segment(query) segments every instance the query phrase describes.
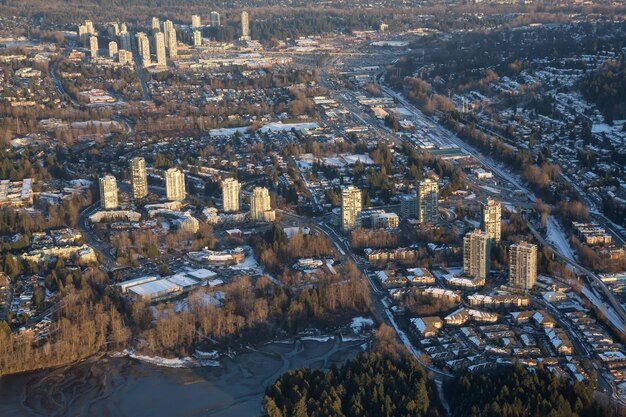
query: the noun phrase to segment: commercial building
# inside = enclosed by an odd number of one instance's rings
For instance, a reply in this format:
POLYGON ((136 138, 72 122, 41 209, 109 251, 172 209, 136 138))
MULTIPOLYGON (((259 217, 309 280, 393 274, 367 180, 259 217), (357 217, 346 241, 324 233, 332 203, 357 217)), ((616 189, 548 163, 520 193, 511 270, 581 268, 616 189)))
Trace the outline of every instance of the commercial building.
POLYGON ((145 197, 148 193, 148 188, 146 168, 145 159, 142 157, 136 157, 131 159, 130 163, 131 169, 131 180, 132 184, 133 196, 136 199, 140 199, 145 197))
POLYGON ((482 206, 481 226, 482 230, 490 234, 492 241, 496 243, 501 240, 501 203, 492 199, 488 199, 482 206))
POLYGON ((220 15, 218 12, 214 11, 213 10, 210 14, 210 23, 211 27, 218 27, 221 25, 220 22, 220 15))
POLYGON ((241 16, 241 40, 250 40, 249 27, 249 16, 248 12, 244 11, 242 11, 241 16))
POLYGON ((417 194, 418 202, 418 220, 422 223, 435 223, 437 218, 438 202, 438 183, 430 179, 426 179, 421 181, 419 185, 417 194))
POLYGON ((222 187, 223 209, 224 212, 238 212, 240 209, 240 193, 241 185, 236 179, 232 178, 228 178, 222 181, 222 187))
POLYGON ((142 66, 146 67, 151 65, 150 48, 150 44, 148 36, 142 32, 137 33, 137 38, 138 48, 139 54, 142 60, 142 66))
POLYGON ((361 190, 353 186, 349 186, 342 191, 341 208, 341 224, 343 230, 351 230, 360 226, 360 215, 362 208, 362 195, 361 190))
POLYGON ((180 201, 184 200, 186 195, 185 184, 185 178, 184 173, 177 168, 171 168, 166 171, 165 179, 166 185, 166 196, 169 201, 180 201))
POLYGON ((99 182, 101 205, 102 209, 108 210, 118 208, 118 197, 116 179, 113 175, 107 175, 100 178, 99 182))
POLYGON ((199 15, 192 15, 191 18, 191 24, 192 28, 197 28, 201 27, 201 19, 199 15))
POLYGON ((90 44, 90 54, 92 59, 94 59, 98 57, 98 37, 96 36, 91 36, 89 40, 90 44))
POLYGON ((509 256, 509 283, 511 286, 523 289, 530 289, 535 285, 537 278, 537 246, 526 242, 521 242, 511 245, 509 256))
POLYGON ((252 220, 257 221, 270 221, 274 220, 271 213, 267 213, 272 211, 271 208, 270 197, 268 189, 264 187, 255 187, 252 194, 250 202, 250 216, 252 220))
POLYGON ((110 58, 114 58, 118 52, 118 47, 117 42, 113 41, 110 41, 108 46, 109 52, 109 56, 110 58))
POLYGON ((154 36, 155 41, 156 51, 157 65, 162 66, 166 66, 166 53, 165 38, 163 32, 156 32, 154 36))
POLYGON ((463 272, 468 276, 482 279, 486 279, 489 273, 490 267, 490 236, 487 232, 483 232, 479 230, 474 230, 476 231, 466 234, 463 240, 463 272))

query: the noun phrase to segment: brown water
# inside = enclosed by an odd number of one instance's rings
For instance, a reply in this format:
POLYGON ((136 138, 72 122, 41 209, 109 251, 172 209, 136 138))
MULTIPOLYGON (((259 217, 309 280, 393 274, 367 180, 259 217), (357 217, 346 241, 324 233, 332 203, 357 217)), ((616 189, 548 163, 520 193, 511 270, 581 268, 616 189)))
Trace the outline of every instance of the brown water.
POLYGON ((238 355, 233 358, 222 358, 219 367, 185 368, 180 369, 159 367, 128 358, 107 358, 88 361, 66 368, 5 377, 0 379, 0 417, 30 417, 34 416, 59 417, 192 417, 201 416, 238 417, 257 416, 262 413, 261 402, 265 388, 287 370, 301 367, 324 368, 343 363, 362 351, 363 341, 342 342, 336 339, 326 341, 298 341, 294 343, 272 343, 238 355))

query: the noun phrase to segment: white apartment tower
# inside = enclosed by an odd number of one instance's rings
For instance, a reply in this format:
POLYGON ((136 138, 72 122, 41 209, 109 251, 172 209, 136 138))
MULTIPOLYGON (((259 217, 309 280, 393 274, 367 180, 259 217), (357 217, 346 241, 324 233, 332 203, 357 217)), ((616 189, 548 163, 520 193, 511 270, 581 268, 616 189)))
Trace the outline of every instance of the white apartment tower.
POLYGON ((136 157, 131 159, 130 163, 131 171, 131 177, 133 196, 136 199, 140 199, 145 197, 148 193, 148 187, 147 178, 145 158, 141 157, 136 157))
POLYGON ((194 47, 198 47, 202 46, 202 35, 200 31, 196 30, 193 33, 193 43, 194 47))
POLYGON ((537 279, 537 246, 523 241, 510 246, 509 261, 509 285, 515 287, 527 290, 532 288, 535 284, 537 279))
POLYGON ((118 208, 118 199, 116 179, 113 175, 107 175, 100 178, 99 181, 100 194, 101 204, 101 208, 105 210, 116 209, 118 208))
POLYGON ((219 27, 220 25, 220 15, 218 12, 214 11, 213 10, 210 14, 210 23, 211 27, 219 27))
POLYGON ((160 32, 156 32, 154 36, 155 40, 156 49, 157 65, 162 66, 166 66, 166 53, 164 33, 160 32))
POLYGON ((241 185, 236 179, 232 178, 228 178, 222 181, 222 190, 223 206, 224 212, 238 212, 240 209, 240 193, 241 185))
POLYGON ((183 172, 177 168, 171 168, 166 171, 165 182, 166 180, 166 196, 169 201, 181 201, 185 199, 186 192, 185 187, 185 177, 183 172))
POLYGON ((486 232, 476 230, 473 232, 466 234, 463 240, 463 270, 465 275, 476 278, 487 279, 490 269, 490 235, 486 232))
POLYGON ((438 183, 430 179, 425 179, 420 182, 417 190, 418 208, 418 220, 422 223, 435 223, 437 219, 438 201, 438 183))
POLYGON ((342 229, 346 231, 359 227, 360 223, 360 215, 362 208, 362 195, 361 190, 353 186, 349 186, 342 191, 341 202, 341 219, 342 229))
POLYGON ((98 56, 98 37, 96 36, 91 36, 90 39, 90 50, 91 58, 95 60, 98 56))
POLYGON ((482 206, 482 213, 481 224, 482 230, 490 234, 492 241, 496 243, 501 240, 501 203, 492 199, 488 199, 482 206))
POLYGON ((142 60, 142 64, 145 68, 151 65, 150 49, 150 44, 148 36, 142 32, 137 33, 137 38, 138 48, 139 54, 142 60))
POLYGON ((199 15, 192 15, 191 20, 191 24, 192 28, 197 28, 201 27, 201 19, 199 15))
POLYGON ((248 12, 244 11, 242 11, 241 16, 241 40, 250 40, 249 27, 249 16, 248 12))
POLYGON ((110 41, 108 47, 109 45, 109 56, 110 58, 114 58, 118 52, 118 47, 117 42, 113 41, 110 41))
POLYGON ((270 219, 268 213, 272 211, 271 206, 270 197, 268 189, 264 187, 255 187, 252 194, 250 202, 250 216, 252 220, 257 221, 270 221, 274 219, 270 219))

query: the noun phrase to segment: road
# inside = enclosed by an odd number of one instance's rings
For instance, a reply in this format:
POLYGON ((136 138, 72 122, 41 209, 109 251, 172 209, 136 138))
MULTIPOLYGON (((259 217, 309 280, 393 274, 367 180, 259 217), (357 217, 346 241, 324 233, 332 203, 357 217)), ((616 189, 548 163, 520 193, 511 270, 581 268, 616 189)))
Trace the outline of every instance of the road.
POLYGON ((78 228, 82 231, 86 243, 102 255, 102 262, 101 266, 106 270, 113 270, 118 266, 111 254, 112 246, 98 238, 93 232, 92 227, 89 220, 89 216, 97 211, 100 207, 100 201, 98 200, 86 208, 79 214, 78 221, 78 228))

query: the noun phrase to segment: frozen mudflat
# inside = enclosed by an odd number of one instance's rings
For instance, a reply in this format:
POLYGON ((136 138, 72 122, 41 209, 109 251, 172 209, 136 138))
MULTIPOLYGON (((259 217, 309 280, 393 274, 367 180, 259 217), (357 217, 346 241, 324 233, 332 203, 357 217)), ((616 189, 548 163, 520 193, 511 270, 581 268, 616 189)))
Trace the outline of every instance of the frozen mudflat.
POLYGON ((362 351, 363 340, 343 341, 338 336, 324 340, 303 340, 287 343, 270 343, 237 355, 233 358, 222 357, 219 367, 181 368, 171 368, 161 367, 126 357, 93 359, 70 367, 0 378, 0 416, 24 417, 31 416, 59 417, 64 416, 88 417, 111 416, 121 417, 220 416, 254 416, 262 414, 261 403, 265 388, 270 385, 287 370, 301 367, 324 368, 343 363, 362 351))

